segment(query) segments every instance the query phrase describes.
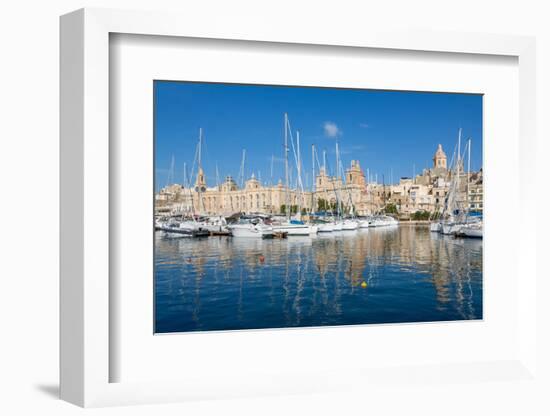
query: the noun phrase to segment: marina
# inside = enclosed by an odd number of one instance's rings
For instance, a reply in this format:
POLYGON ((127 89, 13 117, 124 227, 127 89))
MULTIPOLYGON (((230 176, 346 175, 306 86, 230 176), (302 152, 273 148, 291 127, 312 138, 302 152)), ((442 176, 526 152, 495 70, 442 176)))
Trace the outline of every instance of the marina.
MULTIPOLYGON (((161 187, 157 173, 154 201, 155 255, 154 263, 155 333, 253 329, 471 320, 483 319, 483 176, 480 140, 475 141, 470 134, 481 134, 480 125, 473 121, 468 129, 443 127, 445 145, 426 139, 423 153, 416 158, 433 155, 419 172, 414 161, 408 175, 403 175, 406 151, 413 151, 413 141, 404 139, 412 130, 399 131, 400 146, 364 139, 367 123, 356 124, 355 137, 345 136, 339 126, 331 121, 303 123, 308 114, 297 110, 298 121, 286 111, 276 114, 266 105, 260 121, 241 148, 226 139, 231 130, 219 129, 216 111, 207 118, 197 112, 196 116, 207 124, 188 131, 185 141, 174 140, 181 133, 174 127, 163 143, 164 161, 171 160, 161 187), (397 160, 401 175, 394 181, 394 168, 385 161, 397 160), (256 141, 256 135, 264 136, 267 125, 272 126, 270 140, 256 141), (171 149, 176 149, 185 159, 178 167, 171 149), (379 151, 365 152, 365 143, 379 151), (448 158, 445 149, 452 149, 448 158)), ((191 85, 167 83, 171 95, 176 89, 209 91, 214 100, 203 103, 207 114, 227 90, 240 91, 232 97, 238 101, 246 97, 249 112, 262 107, 266 94, 273 94, 280 108, 289 105, 287 100, 296 90, 275 87, 191 85)), ((407 102, 424 103, 435 98, 461 112, 456 96, 397 93, 407 102)), ((305 89, 299 91, 303 96, 320 94, 369 97, 373 92, 305 89)), ((474 108, 473 120, 480 120, 481 97, 463 95, 460 99, 474 108)), ((250 121, 243 112, 233 129, 245 135, 250 121)), ((434 124, 431 116, 424 120, 423 131, 430 131, 434 124)), ((166 108, 176 126, 181 121, 172 108, 166 108)), ((409 114, 411 106, 402 107, 402 118, 409 114)), ((418 129, 416 139, 424 140, 418 129)), ((433 113, 440 107, 430 106, 433 113)))
POLYGON ((478 319, 483 318, 482 287, 482 261, 483 247, 481 239, 461 239, 430 232, 428 225, 403 226, 325 233, 303 237, 298 236, 279 239, 212 237, 204 239, 168 238, 160 232, 156 232, 155 253, 155 300, 156 332, 176 332, 316 326, 330 325, 444 321, 478 319))

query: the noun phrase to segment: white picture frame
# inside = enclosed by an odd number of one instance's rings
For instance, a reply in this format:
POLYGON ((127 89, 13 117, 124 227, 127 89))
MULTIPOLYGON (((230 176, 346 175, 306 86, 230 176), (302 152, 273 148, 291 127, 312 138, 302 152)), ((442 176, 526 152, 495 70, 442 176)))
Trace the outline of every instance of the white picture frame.
POLYGON ((215 25, 206 25, 204 19, 193 19, 175 14, 95 9, 82 9, 61 18, 61 324, 61 398, 81 406, 98 406, 190 400, 197 398, 246 396, 258 394, 316 392, 343 388, 341 378, 350 377, 370 383, 388 382, 405 375, 393 369, 382 368, 367 374, 347 369, 335 370, 332 379, 321 382, 311 375, 299 378, 292 374, 282 374, 268 382, 260 383, 252 380, 231 386, 232 374, 223 374, 213 389, 209 380, 200 380, 136 383, 110 382, 109 367, 114 358, 109 347, 110 328, 109 191, 110 175, 109 138, 109 35, 115 33, 314 45, 330 45, 337 47, 375 48, 462 54, 504 55, 518 58, 519 69, 519 133, 520 141, 519 162, 520 202, 518 256, 522 279, 517 294, 519 339, 518 354, 506 361, 469 363, 456 366, 453 362, 423 368, 420 362, 415 378, 430 379, 444 368, 449 376, 476 383, 480 379, 472 375, 478 370, 506 373, 506 377, 519 380, 536 377, 536 284, 537 276, 535 253, 531 245, 519 243, 536 241, 536 228, 529 226, 534 217, 525 215, 534 201, 535 188, 528 176, 529 164, 536 152, 535 119, 535 40, 528 37, 478 34, 380 31, 363 29, 358 33, 352 29, 329 34, 320 27, 313 26, 306 32, 297 27, 285 27, 284 32, 275 22, 249 22, 244 16, 241 22, 218 20, 215 25), (308 376, 311 382, 305 387, 308 376))

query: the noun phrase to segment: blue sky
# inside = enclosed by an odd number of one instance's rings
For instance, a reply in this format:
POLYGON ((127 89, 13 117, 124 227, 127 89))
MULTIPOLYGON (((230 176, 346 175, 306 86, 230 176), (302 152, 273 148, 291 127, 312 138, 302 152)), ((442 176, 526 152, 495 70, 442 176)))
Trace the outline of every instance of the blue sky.
POLYGON ((383 174, 386 183, 398 181, 400 177, 412 176, 414 167, 417 173, 432 165, 432 158, 438 143, 442 144, 449 160, 455 147, 459 127, 463 130, 462 138, 472 138, 472 169, 480 169, 482 161, 482 95, 316 88, 196 83, 155 81, 155 153, 156 189, 166 185, 172 160, 174 158, 174 182, 182 183, 184 162, 190 172, 201 126, 204 133, 203 164, 209 187, 216 185, 216 163, 221 181, 228 174, 238 179, 242 149, 246 149, 246 176, 260 175, 262 182, 269 183, 271 179, 271 156, 275 157, 273 181, 284 178, 283 147, 284 112, 288 113, 293 131, 299 130, 304 169, 308 176, 306 181, 311 185, 311 145, 315 144, 321 161, 322 151, 326 149, 329 168, 335 167, 335 142, 339 142, 342 163, 347 167, 352 159, 358 159, 366 175, 367 170, 381 182, 383 174))

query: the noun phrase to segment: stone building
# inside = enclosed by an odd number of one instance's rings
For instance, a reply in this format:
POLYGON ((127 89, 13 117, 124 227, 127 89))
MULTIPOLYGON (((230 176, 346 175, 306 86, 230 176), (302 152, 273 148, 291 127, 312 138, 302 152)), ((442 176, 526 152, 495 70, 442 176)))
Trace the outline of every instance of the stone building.
POLYGON ((481 170, 475 173, 471 174, 469 187, 468 194, 469 192, 468 199, 469 209, 472 211, 483 212, 483 171, 481 170))
MULTIPOLYGON (((276 214, 281 213, 283 206, 299 206, 307 212, 316 211, 322 206, 334 206, 339 200, 345 213, 354 213, 358 215, 369 215, 379 212, 389 204, 394 204, 400 214, 407 215, 419 211, 433 212, 442 209, 448 194, 452 175, 447 166, 447 157, 440 143, 433 157, 433 166, 424 170, 413 178, 401 178, 398 184, 388 184, 368 183, 358 160, 352 160, 343 177, 329 175, 323 166, 316 176, 314 189, 303 192, 297 189, 287 189, 281 181, 271 186, 263 185, 253 174, 241 189, 230 175, 223 182, 213 187, 208 187, 206 175, 199 169, 194 186, 190 189, 178 184, 173 184, 162 189, 156 196, 156 212, 173 212, 230 215, 238 212, 276 214)), ((483 211, 483 188, 482 171, 469 175, 468 202, 471 209, 483 211)), ((461 187, 466 190, 466 173, 461 171, 462 178, 461 187)))

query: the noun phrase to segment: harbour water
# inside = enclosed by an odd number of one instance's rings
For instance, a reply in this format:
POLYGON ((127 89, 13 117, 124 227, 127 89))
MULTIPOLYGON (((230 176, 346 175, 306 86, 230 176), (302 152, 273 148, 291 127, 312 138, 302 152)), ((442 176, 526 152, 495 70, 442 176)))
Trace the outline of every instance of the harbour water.
POLYGON ((347 232, 320 234, 313 237, 290 237, 286 239, 258 239, 223 237, 195 238, 170 238, 157 231, 155 245, 155 333, 339 325, 469 320, 482 318, 482 239, 461 239, 430 232, 428 226, 400 226, 347 232))

